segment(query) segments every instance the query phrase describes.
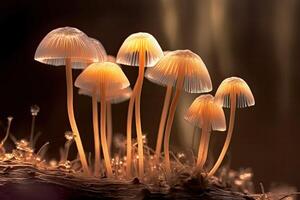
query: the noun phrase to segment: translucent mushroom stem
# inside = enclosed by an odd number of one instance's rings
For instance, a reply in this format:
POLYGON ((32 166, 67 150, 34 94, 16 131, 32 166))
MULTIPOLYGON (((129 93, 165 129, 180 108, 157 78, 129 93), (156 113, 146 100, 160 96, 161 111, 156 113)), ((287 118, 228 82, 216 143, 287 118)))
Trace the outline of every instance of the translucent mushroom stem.
POLYGON ((170 101, 172 93, 172 85, 168 85, 166 91, 166 93, 163 106, 160 122, 159 127, 156 145, 155 156, 155 163, 156 165, 159 161, 161 150, 163 138, 164 128, 165 130, 165 125, 167 117, 168 111, 170 105, 170 101))
POLYGON ((126 174, 127 178, 131 178, 132 174, 132 122, 134 103, 136 87, 138 85, 135 85, 133 90, 132 95, 129 101, 128 111, 127 116, 127 143, 126 160, 126 174))
POLYGON ((36 115, 32 115, 31 131, 30 134, 29 145, 33 148, 34 133, 35 125, 35 121, 36 115))
POLYGON ((208 150, 210 138, 210 133, 207 125, 205 125, 201 130, 201 138, 199 147, 198 151, 197 166, 197 170, 203 170, 204 165, 207 159, 208 150))
POLYGON ((137 135, 138 151, 138 174, 141 179, 144 175, 144 161, 143 146, 143 142, 142 129, 140 111, 140 99, 143 82, 144 78, 145 62, 145 58, 144 51, 141 51, 139 54, 139 72, 137 82, 136 84, 137 86, 135 101, 135 110, 136 130, 137 135))
POLYGON ((68 116, 71 128, 73 133, 75 137, 74 137, 78 152, 79 156, 82 166, 84 174, 88 175, 90 174, 87 162, 86 157, 82 143, 78 129, 76 123, 74 114, 73 101, 73 87, 72 72, 71 59, 66 59, 66 74, 67 94, 67 106, 68 116))
POLYGON ((196 140, 196 135, 198 139, 199 138, 200 130, 201 129, 197 126, 195 126, 193 132, 191 144, 191 148, 194 154, 195 145, 197 145, 196 140))
POLYGON ((167 175, 168 177, 171 173, 171 168, 169 150, 169 143, 171 130, 173 122, 176 109, 180 95, 181 94, 184 82, 184 78, 183 74, 179 72, 178 71, 179 76, 176 85, 176 90, 173 98, 171 103, 169 112, 166 126, 164 138, 164 145, 165 163, 165 167, 167 175))
POLYGON ((106 90, 105 92, 105 87, 101 87, 101 124, 101 142, 103 153, 104 160, 107 174, 108 177, 112 177, 113 176, 109 153, 108 148, 106 134, 106 101, 105 96, 106 90))
POLYGON ((220 166, 225 156, 229 146, 232 136, 234 125, 235 118, 236 104, 236 96, 231 95, 230 98, 231 103, 230 118, 228 131, 223 148, 222 149, 218 159, 217 160, 215 164, 208 174, 209 177, 213 176, 220 166))
POLYGON ((97 100, 96 91, 94 91, 92 95, 92 107, 93 123, 94 141, 95 154, 94 169, 94 175, 97 176, 99 175, 100 171, 100 139, 99 135, 98 114, 98 104, 97 100))
POLYGON ((113 130, 112 123, 112 117, 111 104, 108 100, 107 105, 107 141, 108 145, 109 153, 111 156, 112 146, 112 134, 113 130))

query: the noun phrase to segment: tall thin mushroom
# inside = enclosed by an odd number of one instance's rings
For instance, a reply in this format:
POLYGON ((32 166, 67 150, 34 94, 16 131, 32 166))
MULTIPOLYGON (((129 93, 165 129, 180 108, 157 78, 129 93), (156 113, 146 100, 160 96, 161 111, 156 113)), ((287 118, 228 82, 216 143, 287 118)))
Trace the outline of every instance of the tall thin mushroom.
POLYGON ((171 168, 169 152, 169 142, 172 125, 176 109, 177 104, 182 91, 183 90, 190 93, 195 93, 208 92, 212 90, 212 86, 210 77, 205 65, 201 58, 196 54, 189 50, 177 50, 168 53, 161 59, 159 61, 153 69, 149 72, 147 77, 154 81, 154 76, 156 82, 165 85, 171 85, 175 87, 175 93, 172 100, 169 111, 165 130, 164 141, 165 167, 168 176, 171 172, 171 168))
POLYGON ((215 97, 217 102, 221 105, 226 108, 230 108, 230 119, 229 123, 228 132, 222 149, 218 159, 213 167, 208 174, 208 176, 213 176, 220 166, 225 156, 229 146, 232 136, 234 125, 236 108, 243 108, 255 105, 255 100, 250 88, 244 80, 240 78, 236 77, 231 77, 222 81, 216 93, 215 97))
POLYGON ((211 131, 215 130, 220 131, 226 131, 226 122, 224 112, 222 108, 219 104, 215 103, 213 95, 208 94, 206 95, 202 95, 195 99, 191 105, 186 113, 184 118, 190 123, 197 127, 201 128, 201 135, 198 153, 196 169, 198 171, 202 171, 207 158, 209 143, 211 131))
POLYGON ((130 99, 129 103, 127 121, 127 158, 126 162, 127 170, 127 177, 131 177, 132 149, 132 132, 132 119, 134 104, 135 102, 135 111, 136 129, 138 146, 139 166, 138 174, 141 179, 144 175, 143 146, 142 131, 140 115, 140 99, 144 76, 145 67, 153 67, 157 62, 163 55, 162 49, 156 40, 152 35, 148 33, 143 33, 141 32, 132 34, 124 41, 118 52, 117 57, 117 63, 126 65, 135 66, 139 66, 139 72, 137 80, 133 90, 133 93, 130 99))
POLYGON ((89 175, 89 169, 81 139, 77 126, 74 114, 73 101, 73 87, 72 72, 72 68, 79 69, 86 67, 86 64, 96 62, 98 61, 98 57, 97 52, 95 48, 92 44, 88 36, 84 33, 76 28, 70 27, 61 27, 53 30, 46 35, 40 43, 35 53, 34 59, 42 63, 56 66, 60 66, 65 65, 66 73, 67 97, 67 106, 68 116, 71 128, 75 136, 75 141, 84 173, 89 175))
POLYGON ((130 84, 127 78, 119 66, 116 64, 108 62, 104 62, 102 63, 95 63, 88 66, 78 77, 75 82, 75 86, 84 89, 93 91, 94 97, 99 91, 101 106, 101 124, 100 122, 101 130, 101 143, 107 174, 108 177, 112 177, 113 175, 107 143, 106 130, 106 102, 107 97, 115 91, 126 88, 130 86, 130 84))

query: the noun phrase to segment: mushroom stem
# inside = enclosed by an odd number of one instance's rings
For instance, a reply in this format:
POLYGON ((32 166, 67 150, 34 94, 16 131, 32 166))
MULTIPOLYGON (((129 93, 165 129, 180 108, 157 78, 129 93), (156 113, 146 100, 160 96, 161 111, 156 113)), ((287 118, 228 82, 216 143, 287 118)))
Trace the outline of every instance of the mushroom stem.
POLYGON ((220 166, 225 156, 229 146, 231 139, 233 131, 235 118, 236 104, 236 96, 231 95, 230 98, 231 103, 230 118, 228 131, 223 148, 222 149, 218 159, 217 160, 215 164, 208 174, 209 177, 213 176, 220 166))
POLYGON ((209 142, 210 140, 210 133, 206 124, 202 129, 201 132, 201 138, 198 153, 197 166, 197 170, 201 171, 202 170, 207 158, 209 142))
POLYGON ((196 134, 198 136, 197 139, 199 137, 198 134, 200 134, 200 128, 197 126, 195 126, 193 132, 191 144, 191 148, 193 153, 194 153, 195 145, 197 145, 196 143, 196 134))
POLYGON ((165 126, 167 116, 169 107, 170 106, 170 102, 172 91, 172 85, 168 85, 166 91, 166 93, 164 101, 163 108, 160 121, 158 134, 156 146, 155 157, 155 164, 158 164, 161 151, 162 144, 163 138, 163 134, 165 126))
POLYGON ((102 87, 101 90, 101 127, 101 142, 103 153, 105 164, 108 178, 113 176, 112 170, 109 153, 108 150, 106 134, 106 101, 105 96, 106 90, 105 92, 105 87, 102 87))
POLYGON ((107 141, 108 145, 109 153, 111 156, 112 146, 112 133, 113 129, 112 124, 112 117, 111 104, 108 100, 107 105, 107 141))
POLYGON ((100 140, 99 136, 98 113, 98 105, 97 100, 96 93, 94 90, 92 97, 92 106, 93 124, 94 140, 95 156, 94 171, 94 175, 97 176, 99 175, 100 169, 100 140))
POLYGON ((127 116, 127 144, 126 161, 126 174, 127 178, 131 178, 132 174, 132 125, 133 109, 135 96, 135 92, 137 87, 137 85, 135 85, 133 90, 132 95, 129 101, 128 111, 127 116))
POLYGON ((144 51, 143 51, 139 53, 139 73, 137 81, 137 88, 135 100, 135 110, 136 130, 137 135, 138 151, 138 167, 138 174, 141 179, 144 175, 144 167, 143 148, 143 141, 142 130, 140 112, 140 99, 143 82, 144 77, 145 63, 144 51))
POLYGON ((73 101, 73 87, 72 72, 71 59, 66 59, 66 74, 67 94, 67 106, 68 116, 71 128, 73 133, 75 137, 74 137, 78 151, 83 170, 84 174, 88 175, 90 174, 87 162, 86 157, 82 143, 78 129, 76 123, 74 114, 73 101))
POLYGON ((171 130, 174 117, 180 94, 181 94, 184 82, 184 78, 183 73, 181 73, 180 71, 178 72, 179 76, 176 85, 176 90, 173 98, 171 103, 169 112, 166 126, 164 138, 164 146, 165 162, 165 166, 166 172, 168 176, 171 174, 171 168, 169 150, 169 143, 171 130))
POLYGON ((0 148, 3 147, 3 146, 7 139, 9 135, 11 124, 11 122, 13 118, 11 117, 6 118, 8 119, 8 126, 6 131, 6 135, 5 136, 0 143, 0 148))
POLYGON ((34 133, 35 125, 35 121, 36 115, 32 115, 32 121, 31 125, 30 140, 29 139, 30 144, 29 142, 30 147, 34 148, 33 147, 34 133))

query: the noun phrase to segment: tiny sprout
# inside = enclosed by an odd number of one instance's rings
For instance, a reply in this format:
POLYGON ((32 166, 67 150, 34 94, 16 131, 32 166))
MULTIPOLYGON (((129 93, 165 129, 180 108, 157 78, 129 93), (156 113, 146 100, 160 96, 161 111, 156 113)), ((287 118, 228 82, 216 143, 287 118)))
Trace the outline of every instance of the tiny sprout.
POLYGON ((40 110, 40 107, 37 105, 32 105, 30 110, 32 115, 33 116, 37 116, 40 110))
POLYGON ((65 138, 69 141, 70 141, 74 139, 74 135, 73 132, 69 131, 66 131, 65 134, 65 138))
POLYGON ((0 150, 2 148, 8 137, 10 132, 11 122, 13 118, 14 117, 11 116, 7 117, 8 123, 8 124, 5 137, 4 137, 0 143, 0 150))

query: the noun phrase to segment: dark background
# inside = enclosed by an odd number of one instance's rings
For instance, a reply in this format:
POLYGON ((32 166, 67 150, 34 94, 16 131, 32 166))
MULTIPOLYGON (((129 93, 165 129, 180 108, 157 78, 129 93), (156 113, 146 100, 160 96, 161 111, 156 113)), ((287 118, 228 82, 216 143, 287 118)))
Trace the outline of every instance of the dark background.
MULTIPOLYGON (((255 107, 238 110, 232 143, 230 151, 232 168, 236 169, 243 167, 251 167, 255 174, 255 185, 262 181, 267 188, 272 183, 286 183, 300 188, 300 166, 299 103, 300 99, 299 84, 300 72, 299 65, 300 41, 299 32, 300 2, 296 0, 267 0, 263 1, 243 0, 236 1, 232 0, 219 1, 181 0, 148 0, 66 1, 55 1, 0 1, 1 50, 0 83, 1 88, 0 105, 0 118, 4 127, 6 123, 6 117, 10 115, 14 117, 12 132, 17 138, 28 137, 30 130, 30 105, 37 104, 42 108, 37 120, 37 129, 43 133, 38 146, 50 140, 48 158, 58 158, 58 150, 65 142, 63 135, 69 128, 65 103, 66 93, 64 68, 48 66, 34 61, 33 57, 37 46, 44 36, 53 29, 64 26, 72 26, 101 41, 109 54, 115 55, 125 38, 132 33, 142 31, 148 32, 154 35, 164 50, 190 49, 200 55, 206 64, 211 76, 214 88, 212 94, 224 78, 237 75, 247 81, 256 99, 255 107)), ((154 148, 165 88, 153 84, 146 80, 142 91, 142 119, 143 129, 148 135, 150 145, 154 148)), ((193 128, 182 119, 184 112, 197 95, 184 94, 181 98, 171 138, 173 149, 179 151, 190 147, 193 128)), ((92 152, 93 146, 91 120, 91 103, 90 98, 76 95, 74 99, 76 116, 86 150, 92 152)), ((114 132, 124 134, 126 126, 127 102, 113 106, 114 132)), ((217 133, 213 135, 211 148, 217 155, 223 143, 226 134, 217 133)), ((137 67, 122 67, 133 85, 137 75, 137 67)), ((0 133, 0 138, 4 137, 4 128, 0 133)), ((71 154, 76 155, 74 146, 71 154)), ((78 75, 79 71, 74 71, 74 75, 78 75)))

